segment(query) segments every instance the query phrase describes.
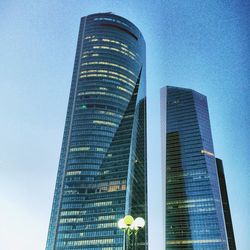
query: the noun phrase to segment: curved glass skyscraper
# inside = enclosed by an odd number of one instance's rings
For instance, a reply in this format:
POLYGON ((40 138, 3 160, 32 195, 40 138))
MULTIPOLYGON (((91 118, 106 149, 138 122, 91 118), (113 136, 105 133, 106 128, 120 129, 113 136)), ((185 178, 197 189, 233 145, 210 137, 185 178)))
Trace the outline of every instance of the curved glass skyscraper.
MULTIPOLYGON (((46 250, 65 249, 108 250, 119 250, 124 248, 124 235, 117 227, 117 221, 127 213, 147 219, 146 127, 145 66, 145 43, 142 35, 136 26, 127 20, 111 13, 100 13, 83 17, 81 20, 73 73, 61 153, 49 229, 46 250)), ((139 235, 139 249, 147 249, 147 227, 139 235)))
POLYGON ((165 208, 164 212, 165 234, 166 249, 169 250, 185 249, 190 250, 225 250, 229 249, 224 216, 217 169, 213 146, 207 102, 206 96, 190 89, 174 87, 166 87, 161 89, 161 110, 162 132, 162 160, 164 184, 164 202, 165 208))

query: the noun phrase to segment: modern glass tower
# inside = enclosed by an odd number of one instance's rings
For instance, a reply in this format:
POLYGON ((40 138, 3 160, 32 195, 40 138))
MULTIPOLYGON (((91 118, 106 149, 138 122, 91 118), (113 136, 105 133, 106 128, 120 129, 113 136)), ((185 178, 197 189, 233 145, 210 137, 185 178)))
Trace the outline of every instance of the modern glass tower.
MULTIPOLYGON (((142 35, 136 26, 127 20, 111 13, 100 13, 87 16, 81 19, 72 80, 67 113, 60 158, 56 184, 47 240, 46 250, 73 249, 96 250, 121 250, 124 246, 124 233, 117 228, 117 221, 126 214, 143 217, 147 219, 146 124, 145 67, 145 43, 142 35)), ((140 232, 138 240, 139 249, 147 250, 147 227, 140 232)))
POLYGON ((166 250, 174 249, 215 250, 224 250, 229 249, 224 216, 218 176, 215 156, 214 152, 208 111, 207 100, 205 96, 193 90, 169 86, 161 89, 161 113, 162 145, 163 186, 164 194, 164 202, 165 244, 166 250))

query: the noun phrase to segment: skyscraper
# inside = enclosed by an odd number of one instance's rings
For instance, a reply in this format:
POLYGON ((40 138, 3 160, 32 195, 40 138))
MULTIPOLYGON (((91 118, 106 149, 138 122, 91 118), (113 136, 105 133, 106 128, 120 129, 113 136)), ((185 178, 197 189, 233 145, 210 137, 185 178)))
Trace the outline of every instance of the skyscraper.
MULTIPOLYGON (((111 13, 100 13, 87 16, 81 19, 73 73, 65 126, 58 171, 47 240, 46 250, 65 249, 108 250, 119 250, 124 248, 124 235, 117 227, 117 220, 129 213, 135 216, 147 217, 146 124, 145 68, 145 43, 142 35, 136 26, 127 20, 111 13)), ((147 249, 147 227, 140 233, 138 241, 139 249, 147 249)))
POLYGON ((208 249, 212 250, 217 249, 229 249, 224 216, 216 163, 213 146, 210 124, 207 101, 205 96, 193 90, 169 86, 161 89, 161 106, 162 152, 164 202, 165 244, 167 250, 174 249, 200 249, 204 250, 208 249))

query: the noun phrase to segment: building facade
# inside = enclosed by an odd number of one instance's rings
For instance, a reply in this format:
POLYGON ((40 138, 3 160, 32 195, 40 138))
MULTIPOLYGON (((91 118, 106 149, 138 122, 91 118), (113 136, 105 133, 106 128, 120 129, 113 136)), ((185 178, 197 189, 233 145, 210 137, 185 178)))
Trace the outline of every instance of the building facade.
MULTIPOLYGON (((117 221, 126 214, 144 217, 147 221, 147 183, 146 140, 145 43, 142 34, 134 24, 119 16, 109 13, 98 13, 81 18, 70 93, 58 171, 47 240, 46 250, 69 249, 100 250, 120 250, 124 248, 124 233, 117 228, 117 221)), ((139 235, 138 241, 139 249, 147 249, 147 226, 139 235)))
POLYGON ((233 228, 229 203, 227 190, 225 177, 224 172, 223 163, 221 159, 216 158, 217 171, 218 173, 220 188, 222 200, 224 215, 226 226, 228 240, 229 248, 231 250, 236 250, 236 246, 233 228))
POLYGON ((167 86, 161 89, 161 117, 162 159, 164 202, 164 224, 165 246, 167 250, 173 249, 222 250, 229 249, 224 216, 215 156, 213 146, 210 124, 207 101, 205 96, 195 91, 188 89, 167 86))

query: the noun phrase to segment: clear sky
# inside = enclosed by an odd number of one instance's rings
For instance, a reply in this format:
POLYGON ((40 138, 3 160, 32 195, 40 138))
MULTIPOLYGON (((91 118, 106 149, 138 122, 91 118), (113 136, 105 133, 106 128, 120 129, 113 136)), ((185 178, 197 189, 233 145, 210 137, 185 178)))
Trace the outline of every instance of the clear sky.
POLYGON ((148 137, 149 214, 149 238, 150 250, 163 250, 161 204, 161 190, 159 92, 160 87, 170 85, 191 88, 207 96, 216 156, 223 159, 237 246, 239 250, 248 250, 250 243, 250 155, 249 151, 250 145, 250 36, 250 0, 244 0, 110 0, 0 0, 0 74, 1 78, 0 99, 0 209, 1 219, 0 232, 1 250, 43 250, 45 245, 55 183, 73 66, 80 17, 97 12, 111 11, 128 19, 137 25, 144 35, 147 47, 148 137))

